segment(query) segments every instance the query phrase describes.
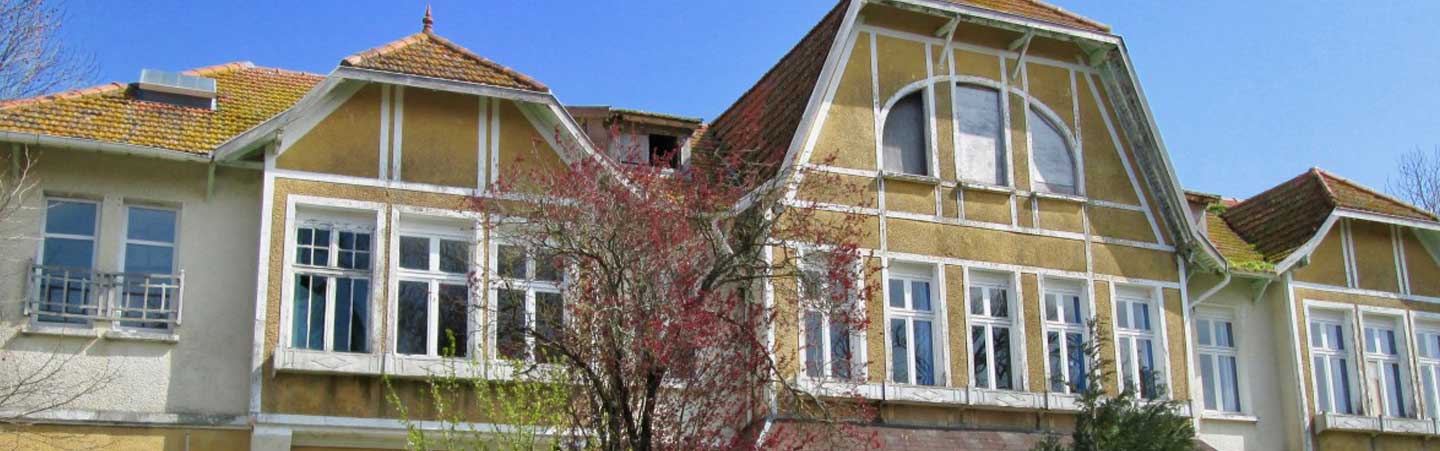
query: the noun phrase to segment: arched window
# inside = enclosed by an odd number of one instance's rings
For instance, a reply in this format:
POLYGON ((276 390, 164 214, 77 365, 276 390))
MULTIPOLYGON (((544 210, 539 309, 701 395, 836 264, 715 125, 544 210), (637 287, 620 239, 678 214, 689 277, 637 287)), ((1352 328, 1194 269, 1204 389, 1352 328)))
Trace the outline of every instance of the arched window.
POLYGON ((1068 141, 1057 126, 1049 119, 1030 110, 1027 115, 1027 121, 1030 125, 1032 150, 1032 160, 1035 166, 1033 187, 1035 191, 1068 194, 1077 194, 1077 178, 1073 156, 1068 141))
POLYGON ((890 109, 884 123, 882 147, 884 160, 884 169, 889 172, 929 176, 929 170, 926 134, 926 121, 923 90, 917 90, 898 100, 890 109))
POLYGON ((999 185, 1006 185, 1008 176, 1007 163, 1003 141, 1003 124, 1000 107, 1000 93, 996 89, 966 84, 957 84, 956 89, 957 120, 959 135, 957 145, 960 157, 960 170, 962 180, 999 185))

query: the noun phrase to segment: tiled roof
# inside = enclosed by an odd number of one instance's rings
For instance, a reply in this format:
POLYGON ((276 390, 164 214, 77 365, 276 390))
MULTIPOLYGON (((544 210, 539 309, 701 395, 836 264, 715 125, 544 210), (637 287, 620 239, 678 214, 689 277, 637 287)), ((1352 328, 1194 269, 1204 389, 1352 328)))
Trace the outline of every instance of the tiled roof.
POLYGON ((0 102, 0 130, 160 148, 204 155, 224 142, 288 109, 324 77, 319 75, 272 68, 256 67, 246 61, 189 70, 186 74, 216 79, 217 98, 214 110, 138 100, 132 95, 133 86, 117 83, 33 98, 0 102))
POLYGON ((546 86, 526 75, 482 57, 460 46, 429 31, 423 31, 381 46, 355 54, 343 59, 340 64, 345 66, 489 85, 494 86, 544 92, 550 90, 546 86))
POLYGON ((1340 208, 1411 220, 1440 222, 1434 215, 1317 168, 1312 169, 1267 191, 1233 205, 1222 216, 1227 224, 1264 256, 1266 261, 1273 263, 1283 260, 1313 237, 1334 210, 1340 208))
MULTIPOLYGON (((699 146, 702 151, 745 152, 742 159, 761 174, 762 179, 771 177, 783 159, 803 117, 806 105, 817 82, 830 48, 839 30, 848 2, 842 0, 753 86, 706 127, 699 146)), ((715 155, 702 152, 702 157, 715 155)))
POLYGON ((943 0, 948 2, 983 8, 1026 18, 1084 30, 1106 33, 1110 32, 1110 27, 1106 25, 1073 13, 1039 0, 943 0))

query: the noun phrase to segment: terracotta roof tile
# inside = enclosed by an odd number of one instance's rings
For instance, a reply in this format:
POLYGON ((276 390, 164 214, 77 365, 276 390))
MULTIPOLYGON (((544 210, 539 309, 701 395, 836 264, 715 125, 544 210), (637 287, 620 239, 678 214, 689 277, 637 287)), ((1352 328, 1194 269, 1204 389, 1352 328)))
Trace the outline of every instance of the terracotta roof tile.
POLYGON ((701 156, 715 156, 714 152, 745 152, 744 160, 760 173, 762 179, 771 177, 782 162, 801 121, 806 107, 842 21, 848 2, 841 1, 816 25, 753 86, 725 111, 707 125, 700 143, 701 156))
POLYGON ((340 64, 346 66, 496 86, 542 92, 548 91, 548 87, 526 75, 482 57, 460 46, 429 31, 423 31, 381 46, 352 55, 342 60, 340 64))
POLYGON ((1039 0, 943 0, 953 3, 961 4, 983 8, 1026 18, 1084 30, 1107 33, 1111 31, 1109 26, 1073 13, 1039 0))
POLYGON ((116 83, 44 96, 0 103, 0 130, 152 147, 205 155, 224 142, 288 109, 323 78, 319 75, 279 69, 256 67, 246 61, 189 70, 186 74, 216 79, 216 108, 212 110, 137 100, 133 95, 133 87, 116 83))

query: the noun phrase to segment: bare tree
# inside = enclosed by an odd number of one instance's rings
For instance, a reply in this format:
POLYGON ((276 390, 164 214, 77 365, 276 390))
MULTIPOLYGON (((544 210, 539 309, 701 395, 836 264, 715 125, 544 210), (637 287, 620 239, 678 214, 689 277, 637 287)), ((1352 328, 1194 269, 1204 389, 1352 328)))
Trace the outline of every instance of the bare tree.
POLYGON ((89 81, 93 76, 95 67, 90 57, 78 52, 64 42, 61 35, 64 15, 55 2, 43 0, 0 0, 0 100, 32 97, 72 87, 89 81))
POLYGON ((1440 145, 1428 152, 1417 148, 1401 156, 1397 172, 1389 182, 1391 193, 1412 204, 1436 214, 1440 214, 1440 145))

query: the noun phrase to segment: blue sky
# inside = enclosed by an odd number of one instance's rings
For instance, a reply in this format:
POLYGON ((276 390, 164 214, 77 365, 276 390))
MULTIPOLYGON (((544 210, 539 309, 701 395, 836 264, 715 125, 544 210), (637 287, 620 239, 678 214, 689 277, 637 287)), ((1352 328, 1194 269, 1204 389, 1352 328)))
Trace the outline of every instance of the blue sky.
MULTIPOLYGON (((1440 146, 1440 40, 1435 40, 1433 19, 1440 16, 1440 1, 1349 2, 1284 0, 1250 1, 1051 0, 1058 5, 1113 26, 1127 43, 1177 170, 1187 188, 1245 198, 1316 165, 1382 189, 1400 154, 1412 149, 1440 146)), ((566 104, 609 104, 713 119, 782 55, 834 4, 831 0, 732 0, 684 2, 682 9, 672 0, 626 0, 617 2, 457 0, 434 0, 437 32, 479 53, 547 83, 566 104)), ((177 70, 238 60, 325 74, 344 56, 418 31, 425 1, 298 2, 267 0, 228 2, 147 0, 130 2, 70 2, 67 25, 73 45, 93 53, 101 69, 97 81, 134 81, 142 68, 177 70)))

